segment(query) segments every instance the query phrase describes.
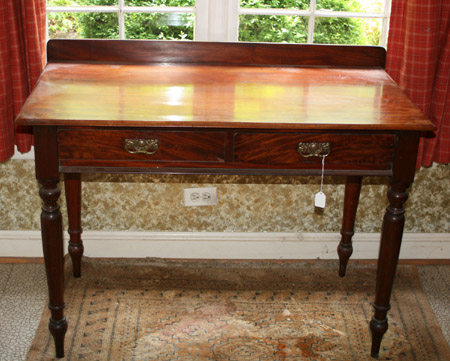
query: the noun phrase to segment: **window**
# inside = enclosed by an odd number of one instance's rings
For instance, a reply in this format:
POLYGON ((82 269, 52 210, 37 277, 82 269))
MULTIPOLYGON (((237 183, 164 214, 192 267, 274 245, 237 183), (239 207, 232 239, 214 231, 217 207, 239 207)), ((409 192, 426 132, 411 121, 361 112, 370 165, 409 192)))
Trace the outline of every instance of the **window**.
POLYGON ((47 0, 48 38, 96 38, 119 39, 169 39, 194 40, 195 0, 153 0, 149 1, 139 0, 47 0))
POLYGON ((47 0, 48 38, 100 38, 123 39, 166 39, 216 41, 247 41, 309 43, 386 45, 391 0, 47 0))

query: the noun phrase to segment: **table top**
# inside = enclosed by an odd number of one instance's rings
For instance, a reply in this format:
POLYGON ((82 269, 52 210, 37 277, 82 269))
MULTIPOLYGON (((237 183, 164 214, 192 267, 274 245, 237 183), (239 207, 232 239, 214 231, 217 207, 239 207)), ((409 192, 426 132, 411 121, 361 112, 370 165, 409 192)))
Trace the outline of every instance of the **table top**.
POLYGON ((37 85, 17 118, 17 124, 22 125, 168 127, 199 127, 291 129, 409 130, 420 131, 432 130, 433 126, 411 102, 382 68, 319 67, 223 65, 168 63, 144 64, 116 64, 96 62, 75 62, 50 62, 46 67, 37 85))

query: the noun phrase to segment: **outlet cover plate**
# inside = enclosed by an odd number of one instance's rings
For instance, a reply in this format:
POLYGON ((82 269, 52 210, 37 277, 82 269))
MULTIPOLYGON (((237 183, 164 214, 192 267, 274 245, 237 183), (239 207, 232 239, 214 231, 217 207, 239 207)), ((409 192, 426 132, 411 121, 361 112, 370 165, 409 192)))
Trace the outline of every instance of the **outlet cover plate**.
POLYGON ((218 204, 217 193, 217 187, 206 187, 204 188, 188 188, 184 189, 184 202, 185 206, 213 206, 218 204))

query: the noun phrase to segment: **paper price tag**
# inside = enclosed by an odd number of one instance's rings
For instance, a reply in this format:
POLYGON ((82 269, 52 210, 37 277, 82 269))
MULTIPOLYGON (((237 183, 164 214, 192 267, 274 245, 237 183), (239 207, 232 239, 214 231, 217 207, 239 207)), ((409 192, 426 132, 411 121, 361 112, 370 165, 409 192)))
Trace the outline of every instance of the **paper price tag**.
POLYGON ((324 208, 325 208, 326 200, 326 196, 323 192, 319 191, 321 192, 316 193, 315 198, 315 207, 324 208))
POLYGON ((315 194, 315 207, 321 208, 325 208, 326 200, 326 196, 322 191, 323 187, 324 173, 325 163, 325 159, 326 155, 323 155, 322 158, 322 166, 321 179, 320 190, 319 192, 315 194))

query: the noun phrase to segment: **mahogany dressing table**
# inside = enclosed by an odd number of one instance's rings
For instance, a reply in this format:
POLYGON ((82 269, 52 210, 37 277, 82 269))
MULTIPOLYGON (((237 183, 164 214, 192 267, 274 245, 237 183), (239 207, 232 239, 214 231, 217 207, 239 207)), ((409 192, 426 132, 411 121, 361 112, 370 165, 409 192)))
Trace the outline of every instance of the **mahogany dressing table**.
POLYGON ((98 40, 53 40, 48 43, 48 64, 18 117, 17 125, 33 127, 35 150, 36 176, 41 185, 40 196, 43 200, 41 226, 51 314, 49 329, 54 338, 57 357, 64 357, 64 340, 67 324, 64 314, 63 235, 62 218, 58 203, 60 174, 64 174, 67 200, 70 238, 69 247, 75 277, 81 277, 80 263, 83 252, 81 236, 81 173, 97 172, 134 173, 274 175, 304 176, 321 174, 322 158, 325 154, 325 175, 347 175, 341 243, 337 246, 340 262, 339 276, 344 276, 347 262, 352 252, 351 242, 362 176, 390 176, 389 202, 383 222, 378 264, 374 315, 370 323, 372 338, 371 356, 378 356, 381 340, 388 327, 387 315, 404 226, 404 204, 408 196, 407 189, 413 181, 420 133, 434 129, 433 125, 416 109, 384 70, 385 49, 376 47, 273 44, 98 40))

